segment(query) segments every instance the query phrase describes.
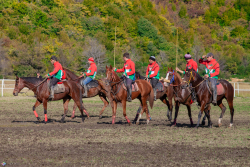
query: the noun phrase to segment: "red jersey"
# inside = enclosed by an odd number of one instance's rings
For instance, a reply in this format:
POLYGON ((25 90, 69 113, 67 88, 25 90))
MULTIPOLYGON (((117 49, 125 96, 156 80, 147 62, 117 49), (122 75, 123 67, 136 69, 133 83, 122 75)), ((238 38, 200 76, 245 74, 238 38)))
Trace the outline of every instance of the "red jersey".
POLYGON ((134 62, 130 59, 129 59, 124 63, 124 67, 121 69, 115 69, 115 71, 119 73, 124 72, 125 75, 129 78, 133 80, 135 79, 135 66, 134 62))
POLYGON ((192 59, 191 59, 187 62, 185 72, 186 70, 187 69, 193 69, 198 72, 198 66, 196 62, 192 59))
POLYGON ((206 60, 204 60, 201 58, 200 60, 199 58, 199 63, 205 65, 206 65, 206 74, 210 75, 208 76, 210 77, 218 79, 218 77, 220 70, 219 63, 214 59, 210 61, 206 60))
POLYGON ((86 73, 85 71, 86 76, 90 77, 90 78, 94 79, 97 72, 97 67, 95 63, 93 63, 95 62, 91 63, 89 68, 88 69, 86 73))
POLYGON ((159 65, 155 62, 151 63, 150 63, 147 68, 146 75, 147 76, 150 78, 155 77, 157 79, 159 79, 159 65))

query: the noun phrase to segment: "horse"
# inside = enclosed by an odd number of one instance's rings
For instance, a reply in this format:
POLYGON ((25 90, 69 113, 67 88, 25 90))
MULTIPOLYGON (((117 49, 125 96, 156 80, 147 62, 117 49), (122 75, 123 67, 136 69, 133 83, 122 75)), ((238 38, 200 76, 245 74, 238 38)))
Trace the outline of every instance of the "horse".
MULTIPOLYGON (((168 72, 167 73, 166 78, 170 83, 169 87, 171 87, 172 88, 174 92, 175 108, 175 116, 174 121, 172 124, 172 126, 176 126, 176 122, 178 114, 180 104, 186 105, 188 111, 188 115, 190 120, 191 128, 194 124, 193 123, 191 111, 191 95, 192 91, 189 86, 185 89, 182 89, 181 87, 182 79, 178 72, 173 70, 172 67, 170 68, 168 68, 168 72)), ((204 116, 202 124, 205 125, 205 122, 206 116, 204 116)), ((208 106, 206 109, 206 110, 210 111, 211 107, 209 104, 208 106)), ((170 117, 172 117, 172 113, 171 112, 170 117)), ((171 98, 174 96, 170 97, 171 98)))
MULTIPOLYGON (((131 125, 131 123, 126 114, 126 108, 127 92, 123 86, 123 81, 113 70, 111 64, 110 67, 106 67, 106 76, 109 81, 110 79, 110 82, 112 89, 111 95, 114 100, 113 99, 114 108, 113 106, 112 124, 115 124, 116 111, 118 102, 121 102, 123 107, 123 114, 129 125, 131 125)), ((132 100, 136 98, 140 100, 143 109, 138 118, 136 122, 137 126, 139 123, 139 121, 144 111, 145 113, 146 111, 147 119, 147 125, 149 122, 149 116, 147 108, 147 100, 149 100, 150 107, 153 108, 154 98, 153 88, 152 88, 151 84, 144 80, 138 79, 139 80, 135 80, 135 82, 138 86, 138 91, 132 92, 132 97, 131 95, 132 100)))
MULTIPOLYGON (((168 87, 164 86, 162 92, 157 92, 156 97, 156 99, 160 99, 163 103, 167 105, 168 108, 167 115, 169 115, 169 112, 173 113, 172 112, 173 107, 172 103, 173 91, 172 87, 166 86, 168 87), (168 101, 167 99, 168 97, 168 101)), ((147 78, 143 76, 138 72, 135 72, 135 75, 136 79, 141 79, 145 80, 147 78)), ((137 111, 137 115, 135 119, 137 118, 141 109, 141 105, 137 111)), ((163 85, 164 83, 164 81, 158 81, 161 82, 163 85)), ((171 118, 168 116, 169 117, 169 121, 171 121, 171 118)))
MULTIPOLYGON (((82 98, 87 98, 94 97, 98 95, 99 95, 100 99, 103 101, 104 105, 102 108, 101 112, 100 110, 99 119, 103 118, 102 117, 102 115, 105 109, 109 104, 108 100, 107 102, 107 97, 108 95, 110 99, 110 95, 109 92, 106 96, 106 92, 108 91, 104 91, 104 89, 101 89, 105 86, 104 85, 102 86, 100 85, 101 81, 100 83, 99 81, 99 86, 92 88, 91 87, 88 91, 88 97, 84 97, 82 98)), ((63 70, 64 70, 66 74, 66 78, 67 80, 71 80, 80 84, 81 79, 84 79, 79 77, 78 76, 68 69, 64 67, 63 66, 63 70)), ((75 116, 76 104, 74 104, 71 118, 73 119, 75 116)), ((107 87, 106 87, 105 89, 110 89, 107 87)), ((111 106, 111 108, 113 104, 112 102, 111 106)), ((82 89, 83 91, 85 90, 83 89, 82 89)))
MULTIPOLYGON (((41 79, 34 77, 20 77, 16 76, 15 85, 15 87, 13 93, 14 96, 18 96, 18 93, 25 87, 26 87, 33 91, 36 96, 36 102, 34 106, 33 105, 33 110, 34 114, 39 122, 41 122, 41 120, 36 111, 36 107, 38 107, 42 102, 43 104, 44 110, 44 114, 45 118, 44 121, 46 124, 48 120, 47 117, 47 106, 49 94, 48 82, 45 82, 46 80, 41 81, 41 79)), ((67 113, 67 107, 70 100, 72 98, 75 102, 79 109, 81 113, 82 118, 82 122, 84 122, 83 111, 87 116, 89 119, 89 115, 83 106, 82 103, 81 96, 82 98, 82 88, 77 83, 70 81, 65 81, 61 83, 65 86, 65 90, 63 93, 55 94, 54 97, 53 101, 59 100, 63 99, 64 113, 63 117, 62 117, 61 121, 64 121, 64 119, 67 113)))
MULTIPOLYGON (((184 76, 184 80, 181 85, 182 85, 182 89, 184 89, 190 85, 190 82, 195 90, 197 99, 197 100, 201 107, 198 116, 198 121, 196 126, 197 128, 199 127, 200 119, 206 106, 211 103, 212 99, 212 93, 210 93, 210 89, 207 83, 208 79, 204 79, 193 69, 188 70, 187 68, 185 75, 184 76)), ((226 99, 228 103, 230 110, 231 116, 229 128, 233 126, 233 122, 234 110, 233 103, 234 93, 233 95, 234 89, 233 87, 228 81, 224 80, 217 81, 221 84, 225 91, 220 94, 222 95, 217 95, 217 104, 221 109, 222 111, 220 117, 218 121, 219 128, 222 124, 222 119, 225 112, 226 108, 222 102, 223 99, 226 99)), ((208 123, 209 127, 212 127, 212 122, 210 117, 210 113, 209 111, 205 111, 205 113, 208 119, 208 123)))

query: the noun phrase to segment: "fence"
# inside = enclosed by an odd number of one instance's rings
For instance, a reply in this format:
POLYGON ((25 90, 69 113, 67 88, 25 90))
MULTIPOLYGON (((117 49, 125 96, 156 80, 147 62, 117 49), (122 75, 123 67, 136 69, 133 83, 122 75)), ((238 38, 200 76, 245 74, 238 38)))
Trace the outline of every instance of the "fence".
MULTIPOLYGON (((248 82, 230 82, 234 88, 234 97, 239 96, 243 96, 248 97, 246 96, 250 97, 250 83, 248 82)), ((0 79, 0 83, 1 95, 3 97, 5 93, 7 97, 8 96, 12 95, 12 93, 14 89, 15 84, 15 80, 5 79, 0 79)), ((28 89, 26 88, 25 88, 23 89, 28 89)))

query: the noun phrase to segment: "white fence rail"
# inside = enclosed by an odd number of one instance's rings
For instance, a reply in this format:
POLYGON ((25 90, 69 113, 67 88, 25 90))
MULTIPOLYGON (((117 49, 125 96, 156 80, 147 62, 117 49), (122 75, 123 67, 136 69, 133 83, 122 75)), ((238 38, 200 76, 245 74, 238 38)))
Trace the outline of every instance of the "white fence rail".
MULTIPOLYGON (((250 96, 250 83, 248 82, 230 82, 234 88, 234 97, 239 96, 240 96, 240 92, 249 92, 249 95, 246 96, 250 96)), ((15 80, 5 79, 0 79, 0 83, 1 95, 3 98, 4 94, 4 90, 9 90, 7 89, 12 90, 10 89, 14 90, 15 84, 15 80)), ((28 88, 23 88, 26 89, 28 88)))

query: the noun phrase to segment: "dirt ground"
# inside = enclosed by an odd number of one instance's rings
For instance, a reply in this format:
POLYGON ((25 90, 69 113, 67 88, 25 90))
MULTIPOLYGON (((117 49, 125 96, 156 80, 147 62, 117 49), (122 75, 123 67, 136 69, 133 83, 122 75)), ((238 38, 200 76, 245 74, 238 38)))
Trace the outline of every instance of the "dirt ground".
MULTIPOLYGON (((63 110, 62 101, 48 103, 48 117, 50 122, 46 124, 37 122, 32 110, 35 100, 34 98, 20 97, 2 97, 0 101, 0 163, 6 162, 7 166, 250 166, 250 98, 236 98, 234 102, 235 110, 234 123, 233 128, 228 128, 230 117, 228 105, 224 102, 227 109, 222 121, 223 127, 217 127, 218 118, 221 112, 219 107, 213 107, 211 112, 213 124, 213 128, 208 128, 207 125, 202 126, 197 129, 191 127, 185 105, 181 107, 177 121, 177 127, 172 127, 166 116, 167 112, 166 106, 158 100, 150 111, 152 119, 147 126, 144 113, 139 125, 135 125, 129 126, 122 114, 121 106, 118 106, 117 116, 115 125, 111 125, 111 107, 107 107, 103 114, 103 118, 99 120, 99 112, 103 105, 101 101, 98 97, 90 99, 84 100, 84 104, 91 117, 82 123, 79 117, 80 113, 77 109, 75 119, 70 119, 73 103, 71 102, 65 123, 59 123, 63 110)), ((140 101, 136 100, 131 103, 127 103, 127 112, 128 118, 132 121, 134 118, 140 101)), ((193 104, 192 111, 194 123, 197 123, 198 108, 193 104)), ((44 120, 43 109, 42 105, 37 108, 37 113, 44 120)))

